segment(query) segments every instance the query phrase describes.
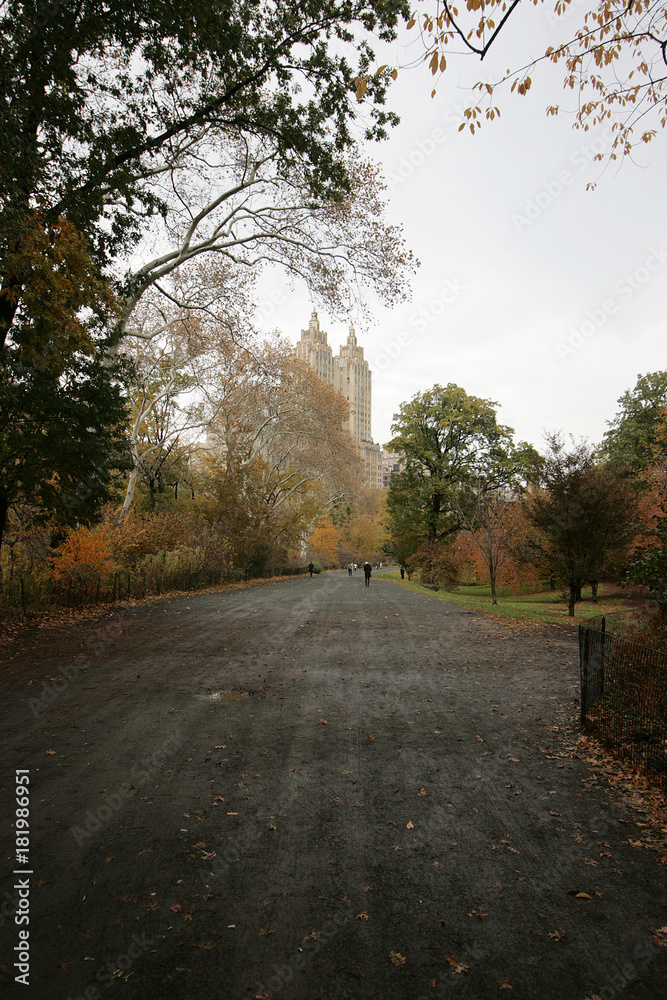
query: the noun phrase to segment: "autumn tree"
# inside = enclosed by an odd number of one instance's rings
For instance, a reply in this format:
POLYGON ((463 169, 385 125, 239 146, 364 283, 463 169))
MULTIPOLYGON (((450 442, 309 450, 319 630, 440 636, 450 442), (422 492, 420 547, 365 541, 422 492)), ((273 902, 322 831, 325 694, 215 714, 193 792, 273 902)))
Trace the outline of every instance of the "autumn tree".
POLYGON ((515 447, 511 441, 506 441, 503 447, 495 447, 484 475, 462 483, 454 502, 455 510, 460 527, 469 533, 483 558, 490 581, 492 604, 497 604, 496 587, 501 571, 511 556, 513 548, 518 503, 526 484, 535 481, 542 461, 533 447, 525 443, 515 447))
POLYGON ((392 535, 404 559, 423 542, 441 540, 459 530, 461 526, 458 510, 462 487, 480 480, 493 485, 513 431, 497 423, 495 405, 491 400, 470 396, 459 386, 451 383, 444 387, 437 385, 402 405, 392 424, 393 438, 388 447, 405 455, 405 472, 392 476, 387 501, 392 535))
POLYGON ((340 560, 343 565, 351 561, 362 562, 367 559, 382 558, 385 553, 388 540, 386 521, 386 492, 364 487, 358 484, 355 490, 343 503, 338 504, 331 515, 340 535, 340 560))
POLYGON ((386 224, 384 186, 377 168, 352 151, 340 159, 347 173, 349 189, 339 199, 317 193, 305 162, 293 163, 286 175, 278 142, 267 137, 251 141, 211 128, 179 154, 166 176, 151 180, 165 207, 164 219, 153 221, 152 238, 161 251, 143 254, 139 264, 128 267, 122 277, 114 329, 116 338, 145 339, 156 334, 135 321, 142 316, 141 302, 149 291, 176 323, 199 311, 208 312, 216 294, 215 277, 224 271, 227 287, 247 284, 247 274, 257 275, 264 266, 280 267, 287 279, 304 279, 313 301, 324 304, 331 314, 346 317, 354 306, 365 309, 363 289, 371 287, 388 304, 407 297, 407 279, 415 264, 411 253, 406 250, 399 228, 386 224))
POLYGON ((543 533, 550 563, 557 577, 567 585, 569 592, 568 614, 573 617, 576 597, 586 581, 590 581, 595 591, 599 580, 612 556, 625 548, 633 530, 633 492, 621 473, 610 466, 599 464, 594 450, 584 442, 576 444, 569 453, 559 435, 551 435, 548 439, 549 450, 542 467, 541 488, 530 495, 527 501, 527 511, 531 522, 543 533))
POLYGON ((639 475, 642 488, 638 501, 637 533, 630 550, 625 576, 625 581, 646 587, 664 619, 667 615, 667 464, 664 458, 661 462, 657 462, 639 475))
POLYGON ((337 565, 339 556, 340 536, 330 517, 325 516, 318 519, 315 523, 308 539, 308 550, 313 556, 326 565, 337 565))
POLYGON ((347 402, 330 386, 322 383, 309 366, 295 357, 292 346, 277 338, 257 346, 229 345, 217 368, 217 382, 210 392, 215 393, 217 412, 208 436, 212 490, 227 507, 238 511, 238 521, 244 525, 240 533, 247 539, 246 561, 260 548, 267 558, 277 545, 283 551, 304 545, 317 521, 356 489, 360 474, 360 463, 352 441, 341 425, 347 416, 347 402))

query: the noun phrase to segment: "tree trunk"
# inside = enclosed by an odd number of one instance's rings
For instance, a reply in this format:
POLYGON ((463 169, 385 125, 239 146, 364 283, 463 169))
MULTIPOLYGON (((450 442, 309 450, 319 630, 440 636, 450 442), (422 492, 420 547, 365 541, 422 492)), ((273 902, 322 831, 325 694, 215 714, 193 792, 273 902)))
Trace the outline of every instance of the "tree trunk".
POLYGON ((577 584, 573 581, 570 582, 569 596, 568 617, 574 617, 575 611, 575 605, 577 590, 577 584))
POLYGON ((596 580, 591 580, 592 595, 592 599, 593 603, 597 603, 598 581, 596 580))
POLYGON ((579 582, 576 586, 576 601, 578 602, 582 600, 582 587, 580 583, 579 582))
POLYGON ((497 605, 496 588, 496 575, 494 571, 493 565, 489 562, 489 569, 492 601, 492 605, 497 605))
MULTIPOLYGON (((1 550, 2 542, 8 516, 9 504, 9 496, 6 490, 0 490, 0 552, 1 550)), ((0 578, 0 587, 2 582, 0 578)))
POLYGON ((555 590, 555 579, 554 575, 550 575, 550 590, 553 591, 555 590))
POLYGON ((126 515, 132 505, 137 481, 139 474, 139 469, 136 464, 130 475, 126 492, 126 495, 122 507, 123 515, 126 515))

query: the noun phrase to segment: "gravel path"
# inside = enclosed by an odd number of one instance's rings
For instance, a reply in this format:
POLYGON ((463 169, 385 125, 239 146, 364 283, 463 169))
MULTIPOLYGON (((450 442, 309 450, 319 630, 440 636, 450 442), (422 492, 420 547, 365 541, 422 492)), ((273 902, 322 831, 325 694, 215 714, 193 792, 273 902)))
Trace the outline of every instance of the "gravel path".
POLYGON ((2 973, 10 994, 48 1000, 115 998, 339 1000, 421 1000, 427 998, 582 1000, 587 997, 663 1000, 667 987, 667 873, 654 854, 628 845, 636 833, 635 816, 596 781, 588 764, 565 755, 562 740, 576 720, 578 663, 575 635, 552 626, 528 633, 401 588, 374 573, 370 588, 346 572, 127 607, 62 635, 40 632, 29 653, 15 654, 4 673, 3 798, 2 973), (14 984, 13 951, 19 929, 12 920, 14 768, 31 769, 30 993, 14 984))

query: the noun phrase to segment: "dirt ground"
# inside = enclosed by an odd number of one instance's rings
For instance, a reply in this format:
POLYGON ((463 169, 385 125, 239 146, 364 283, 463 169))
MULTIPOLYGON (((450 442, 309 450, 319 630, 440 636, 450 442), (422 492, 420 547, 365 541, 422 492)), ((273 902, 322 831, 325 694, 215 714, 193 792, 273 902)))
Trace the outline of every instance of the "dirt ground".
POLYGON ((369 588, 346 572, 289 580, 250 589, 171 598, 103 613, 97 621, 35 633, 3 648, 3 852, 0 976, 8 994, 53 1000, 82 998, 348 1000, 508 997, 547 1000, 659 1000, 667 994, 667 873, 654 852, 630 844, 639 834, 637 815, 596 777, 594 767, 565 753, 579 713, 576 634, 550 626, 529 633, 404 589, 374 574, 369 588), (29 993, 14 982, 19 926, 15 924, 14 796, 16 768, 30 770, 29 993))

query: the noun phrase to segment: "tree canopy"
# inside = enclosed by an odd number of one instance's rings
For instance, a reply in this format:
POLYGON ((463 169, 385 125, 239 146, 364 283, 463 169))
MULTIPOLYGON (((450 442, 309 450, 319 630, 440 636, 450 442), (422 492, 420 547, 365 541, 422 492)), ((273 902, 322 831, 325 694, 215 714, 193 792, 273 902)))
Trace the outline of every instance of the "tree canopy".
POLYGON ((513 430, 497 423, 494 401, 469 395, 457 385, 450 383, 445 387, 436 384, 432 389, 415 395, 411 401, 402 404, 392 423, 393 438, 387 447, 405 455, 406 471, 392 477, 387 503, 393 526, 392 532, 408 549, 422 540, 444 538, 459 528, 456 502, 463 484, 481 479, 490 484, 499 482, 507 465, 508 450, 513 430))
POLYGON ((632 491, 620 472, 609 465, 599 464, 594 449, 584 442, 575 445, 568 451, 558 434, 548 437, 549 450, 543 464, 541 478, 542 488, 527 497, 528 517, 541 533, 546 543, 545 557, 556 576, 567 584, 569 592, 569 615, 573 617, 575 602, 583 584, 588 581, 596 586, 603 573, 610 568, 610 557, 624 547, 633 529, 632 518, 633 504, 632 491))
POLYGON ((667 419, 667 370, 638 376, 634 389, 628 390, 619 397, 618 402, 620 408, 613 420, 608 422, 608 430, 604 433, 603 452, 614 465, 633 470, 644 469, 656 459, 659 446, 660 431, 667 419))
POLYGON ((341 6, 333 0, 307 0, 297 5, 287 0, 218 4, 205 0, 189 0, 173 5, 151 0, 116 3, 2 0, 0 7, 0 92, 4 109, 0 159, 0 343, 25 340, 24 329, 30 321, 30 289, 43 271, 41 256, 26 243, 25 231, 36 231, 41 242, 53 245, 55 228, 64 221, 85 240, 91 282, 102 275, 113 276, 112 261, 135 244, 151 218, 165 211, 164 201, 154 182, 206 127, 249 139, 263 136, 275 143, 284 177, 296 166, 306 174, 312 193, 340 199, 350 188, 342 154, 360 131, 370 138, 379 138, 396 118, 383 107, 389 75, 377 74, 369 88, 371 100, 363 120, 351 100, 354 75, 372 62, 371 34, 390 40, 405 6, 398 0, 354 0, 341 6))

